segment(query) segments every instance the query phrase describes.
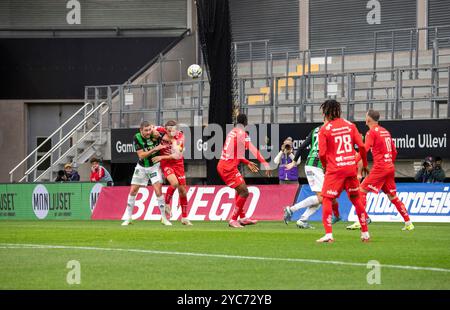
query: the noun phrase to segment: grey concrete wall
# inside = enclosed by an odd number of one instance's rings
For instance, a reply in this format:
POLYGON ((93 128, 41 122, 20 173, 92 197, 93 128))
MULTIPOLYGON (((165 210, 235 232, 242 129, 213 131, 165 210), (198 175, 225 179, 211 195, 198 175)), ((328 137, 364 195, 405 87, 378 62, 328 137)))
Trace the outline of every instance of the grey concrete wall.
MULTIPOLYGON (((182 59, 182 64, 181 71, 183 80, 187 79, 187 68, 192 64, 196 62, 196 35, 192 33, 182 40, 165 55, 165 59, 169 60, 182 59)), ((137 79, 132 84, 149 83, 154 83, 159 81, 160 77, 160 68, 159 63, 156 63, 148 69, 137 79)), ((163 65, 163 81, 179 81, 179 67, 177 62, 165 62, 163 65)))
MULTIPOLYGON (((26 155, 26 132, 27 128, 26 123, 26 108, 24 102, 19 100, 0 100, 0 113, 2 121, 0 123, 0 182, 9 182, 9 171, 21 161, 26 155)), ((17 175, 23 174, 24 170, 19 168, 17 175)))

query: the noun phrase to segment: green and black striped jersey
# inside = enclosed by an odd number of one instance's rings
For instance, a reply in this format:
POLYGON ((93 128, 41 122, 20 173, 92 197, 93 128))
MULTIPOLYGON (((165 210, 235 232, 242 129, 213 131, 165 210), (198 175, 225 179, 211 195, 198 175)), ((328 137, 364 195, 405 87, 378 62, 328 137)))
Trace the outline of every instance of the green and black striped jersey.
MULTIPOLYGON (((134 147, 136 151, 140 150, 149 151, 158 145, 160 141, 159 139, 155 141, 151 139, 152 138, 147 139, 143 137, 142 136, 140 132, 139 132, 135 134, 133 142, 134 147)), ((151 167, 155 164, 152 162, 152 158, 158 155, 159 152, 155 152, 148 157, 143 159, 139 159, 139 161, 138 162, 140 166, 145 167, 151 167)))
POLYGON ((316 167, 323 169, 323 167, 319 158, 318 135, 321 126, 317 126, 319 127, 314 128, 308 135, 303 143, 301 144, 296 153, 294 161, 298 160, 300 156, 302 151, 309 146, 311 146, 305 165, 307 166, 311 166, 316 167))

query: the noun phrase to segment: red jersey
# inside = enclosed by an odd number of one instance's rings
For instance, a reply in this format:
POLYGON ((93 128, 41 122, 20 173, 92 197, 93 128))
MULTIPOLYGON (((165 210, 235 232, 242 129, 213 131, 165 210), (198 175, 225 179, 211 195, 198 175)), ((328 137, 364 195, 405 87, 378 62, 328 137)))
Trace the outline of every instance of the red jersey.
POLYGON ((248 135, 244 129, 239 127, 234 127, 228 134, 224 143, 221 155, 220 161, 220 165, 225 166, 231 169, 238 166, 241 162, 248 165, 249 161, 245 157, 245 151, 248 150, 262 163, 267 167, 269 166, 256 147, 252 144, 248 135))
POLYGON ((180 131, 172 138, 169 137, 166 130, 160 127, 156 129, 161 133, 162 137, 161 142, 162 145, 168 145, 168 147, 161 150, 159 152, 160 155, 167 155, 169 156, 173 154, 177 154, 180 156, 176 159, 167 159, 162 161, 160 165, 170 165, 183 164, 184 159, 183 155, 184 147, 184 134, 180 131))
POLYGON ((101 181, 101 179, 105 176, 105 172, 103 167, 102 166, 98 166, 100 167, 97 170, 93 171, 91 170, 90 178, 91 182, 97 182, 101 181))
POLYGON ((321 128, 319 132, 319 157, 326 172, 336 172, 351 169, 357 169, 356 154, 354 147, 355 144, 358 145, 360 154, 363 161, 364 167, 367 167, 367 162, 366 151, 360 133, 354 124, 342 118, 338 118, 329 122, 323 126, 321 128))
POLYGON ((383 170, 395 167, 393 163, 397 155, 397 151, 393 140, 390 133, 384 128, 378 125, 376 125, 369 130, 366 135, 365 142, 365 147, 366 151, 372 150, 373 160, 373 169, 379 169, 383 170))

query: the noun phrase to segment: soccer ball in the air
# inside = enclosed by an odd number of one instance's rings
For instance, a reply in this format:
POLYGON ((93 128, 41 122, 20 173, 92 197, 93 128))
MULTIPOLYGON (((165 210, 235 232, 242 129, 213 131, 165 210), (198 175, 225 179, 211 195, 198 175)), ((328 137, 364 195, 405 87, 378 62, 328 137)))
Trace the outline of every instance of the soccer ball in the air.
POLYGON ((187 71, 188 76, 192 78, 197 78, 201 76, 202 74, 202 69, 199 65, 195 64, 191 64, 193 65, 190 65, 187 71))

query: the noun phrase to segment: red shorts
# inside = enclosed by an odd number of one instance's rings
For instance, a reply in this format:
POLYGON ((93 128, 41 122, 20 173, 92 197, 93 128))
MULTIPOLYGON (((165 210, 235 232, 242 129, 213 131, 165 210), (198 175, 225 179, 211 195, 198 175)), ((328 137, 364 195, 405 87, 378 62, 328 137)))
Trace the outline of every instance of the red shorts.
POLYGON ((321 193, 323 197, 333 198, 332 199, 339 197, 341 193, 345 188, 348 195, 355 194, 359 195, 359 186, 360 184, 357 178, 356 171, 350 171, 344 172, 338 171, 340 172, 332 172, 330 173, 326 172, 323 185, 321 193))
POLYGON ((182 185, 186 185, 186 179, 185 175, 184 166, 183 164, 178 164, 176 165, 161 165, 161 168, 166 179, 169 175, 170 175, 174 174, 177 178, 179 184, 182 185))
POLYGON ((234 189, 235 188, 240 185, 245 183, 244 179, 241 174, 236 167, 231 168, 222 166, 219 161, 218 167, 217 165, 217 170, 220 176, 226 185, 234 189))
POLYGON ((361 188, 367 191, 372 191, 370 192, 378 193, 381 189, 384 193, 393 195, 396 193, 395 172, 395 168, 391 168, 383 170, 381 169, 377 169, 371 170, 369 174, 364 180, 361 185, 361 188))

